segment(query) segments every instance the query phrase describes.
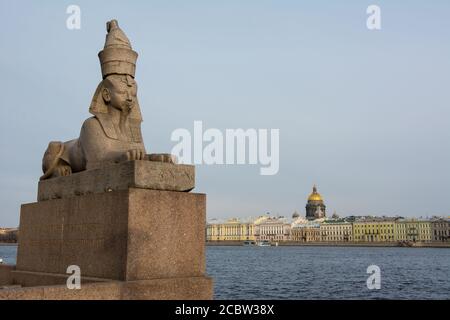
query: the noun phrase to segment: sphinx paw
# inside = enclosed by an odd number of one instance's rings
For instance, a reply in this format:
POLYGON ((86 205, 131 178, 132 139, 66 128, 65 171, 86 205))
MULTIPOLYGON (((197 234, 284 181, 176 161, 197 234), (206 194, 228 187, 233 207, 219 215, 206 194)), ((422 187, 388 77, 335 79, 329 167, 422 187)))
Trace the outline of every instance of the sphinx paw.
POLYGON ((128 161, 133 160, 144 160, 146 155, 145 152, 139 149, 133 149, 128 151, 127 150, 126 156, 128 161))
POLYGON ((178 163, 178 159, 175 155, 167 154, 151 154, 148 156, 150 161, 161 162, 167 163, 176 164, 178 163))
POLYGON ((55 170, 58 176, 68 176, 72 174, 72 171, 70 166, 66 165, 61 165, 55 170))

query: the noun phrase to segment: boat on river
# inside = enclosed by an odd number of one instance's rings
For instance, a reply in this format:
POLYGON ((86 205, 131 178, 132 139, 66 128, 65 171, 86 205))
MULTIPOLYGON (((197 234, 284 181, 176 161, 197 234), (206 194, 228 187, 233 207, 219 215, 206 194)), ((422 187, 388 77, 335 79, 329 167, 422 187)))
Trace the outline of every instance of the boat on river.
POLYGON ((256 246, 265 247, 271 246, 271 243, 267 240, 263 240, 259 241, 256 244, 258 245, 256 246))

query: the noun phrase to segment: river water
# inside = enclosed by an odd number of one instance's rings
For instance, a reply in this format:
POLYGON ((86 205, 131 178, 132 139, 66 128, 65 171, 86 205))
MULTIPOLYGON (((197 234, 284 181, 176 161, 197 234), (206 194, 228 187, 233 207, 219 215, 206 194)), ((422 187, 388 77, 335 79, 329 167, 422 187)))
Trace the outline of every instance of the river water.
MULTIPOLYGON (((215 299, 450 299, 450 249, 446 248, 342 247, 241 247, 207 246, 207 272, 214 280, 215 299), (380 267, 380 289, 368 289, 366 282, 369 276, 367 269, 371 264, 380 267)), ((15 263, 17 246, 0 246, 0 257, 7 263, 15 263)))

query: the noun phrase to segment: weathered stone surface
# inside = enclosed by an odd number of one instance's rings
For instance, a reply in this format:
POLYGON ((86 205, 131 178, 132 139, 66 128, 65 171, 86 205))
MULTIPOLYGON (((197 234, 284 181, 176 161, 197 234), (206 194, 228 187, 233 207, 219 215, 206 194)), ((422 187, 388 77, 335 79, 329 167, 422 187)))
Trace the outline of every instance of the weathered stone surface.
MULTIPOLYGON (((47 286, 64 285, 67 283, 67 278, 71 275, 67 274, 45 273, 41 272, 19 271, 11 271, 12 284, 19 284, 23 287, 47 286)), ((105 282, 110 282, 114 280, 109 279, 98 278, 88 277, 81 277, 81 284, 83 285, 88 283, 105 282)))
POLYGON ((196 277, 205 275, 205 235, 204 231, 206 210, 206 196, 201 194, 131 188, 127 190, 86 195, 22 205, 20 223, 21 236, 18 248, 17 270, 24 271, 65 274, 69 265, 79 265, 82 276, 121 280, 140 280, 175 277, 196 277))
POLYGON ((17 270, 62 274, 66 273, 67 267, 74 264, 81 267, 82 275, 96 277, 117 279, 123 277, 125 270, 125 266, 123 262, 126 258, 128 199, 128 191, 119 191, 100 194, 94 194, 50 201, 45 201, 22 205, 19 230, 21 230, 21 236, 18 247, 17 264, 17 270))
POLYGON ((70 290, 64 285, 6 289, 0 290, 0 300, 102 300, 116 300, 120 299, 127 300, 205 300, 212 299, 213 293, 213 283, 211 278, 207 277, 187 277, 183 278, 159 279, 139 281, 121 281, 111 282, 82 284, 80 290, 70 290))
POLYGON ((205 238, 206 196, 202 194, 156 191, 151 191, 139 189, 131 189, 129 200, 128 231, 126 280, 139 280, 156 278, 204 276, 205 272, 205 238))
POLYGON ((183 278, 172 278, 137 281, 128 281, 123 283, 121 293, 123 300, 209 300, 213 298, 213 280, 209 277, 187 277, 183 278))
POLYGON ((39 181, 38 190, 38 201, 71 197, 93 193, 101 193, 120 190, 126 190, 131 187, 136 188, 175 191, 191 191, 195 186, 195 167, 191 165, 177 165, 168 163, 148 161, 129 161, 121 163, 107 165, 101 168, 84 171, 65 177, 61 177, 39 181))
POLYGON ((15 269, 15 266, 7 265, 0 264, 0 287, 9 285, 13 284, 12 273, 15 269))
POLYGON ((13 288, 0 290, 0 300, 116 300, 121 298, 121 284, 118 282, 110 282, 106 283, 95 283, 83 285, 79 290, 69 290, 66 285, 30 287, 26 288, 13 288))

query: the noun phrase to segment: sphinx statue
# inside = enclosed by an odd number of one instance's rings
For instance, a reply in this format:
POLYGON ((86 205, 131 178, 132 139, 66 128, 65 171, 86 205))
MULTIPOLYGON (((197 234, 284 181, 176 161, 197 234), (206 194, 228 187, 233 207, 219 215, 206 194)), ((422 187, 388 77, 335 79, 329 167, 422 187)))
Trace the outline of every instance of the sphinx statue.
POLYGON ((116 19, 107 23, 107 33, 104 49, 98 53, 100 61, 103 80, 99 84, 94 94, 89 110, 93 117, 86 119, 82 126, 79 138, 65 142, 55 141, 50 142, 43 158, 42 168, 44 173, 41 180, 62 176, 66 176, 77 172, 101 167, 105 164, 134 160, 143 160, 176 163, 176 158, 169 154, 147 154, 142 137, 141 128, 142 117, 137 97, 137 85, 135 79, 136 62, 138 55, 132 48, 129 40, 120 28, 116 19))

